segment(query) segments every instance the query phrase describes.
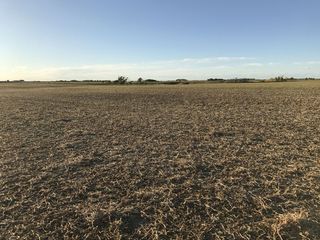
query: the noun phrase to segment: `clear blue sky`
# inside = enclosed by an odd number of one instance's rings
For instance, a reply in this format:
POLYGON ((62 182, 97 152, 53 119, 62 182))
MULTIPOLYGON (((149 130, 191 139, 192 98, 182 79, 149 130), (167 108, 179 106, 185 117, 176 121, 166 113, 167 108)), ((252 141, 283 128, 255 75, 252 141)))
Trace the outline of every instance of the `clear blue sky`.
POLYGON ((147 78, 172 79, 183 77, 197 79, 211 77, 272 77, 277 75, 296 76, 320 76, 320 20, 319 16, 320 0, 166 0, 0 0, 0 80, 19 78, 34 80, 76 79, 113 79, 120 75, 127 75, 133 80, 139 76, 147 78))

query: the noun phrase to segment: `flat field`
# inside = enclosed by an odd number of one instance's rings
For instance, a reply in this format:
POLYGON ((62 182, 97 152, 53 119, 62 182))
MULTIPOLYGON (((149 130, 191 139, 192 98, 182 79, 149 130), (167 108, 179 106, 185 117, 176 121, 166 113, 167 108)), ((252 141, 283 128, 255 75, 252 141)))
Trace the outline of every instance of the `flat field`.
POLYGON ((231 239, 320 239, 320 80, 282 83, 158 85, 146 86, 127 85, 123 86, 89 85, 60 83, 38 83, 0 84, 0 201, 1 205, 0 226, 0 239, 231 239))

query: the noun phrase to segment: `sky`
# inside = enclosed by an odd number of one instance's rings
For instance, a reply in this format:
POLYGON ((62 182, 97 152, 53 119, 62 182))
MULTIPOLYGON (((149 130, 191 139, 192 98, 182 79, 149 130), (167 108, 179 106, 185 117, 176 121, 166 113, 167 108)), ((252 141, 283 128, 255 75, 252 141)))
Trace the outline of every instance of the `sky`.
POLYGON ((163 80, 182 78, 193 79, 248 77, 253 78, 269 78, 281 75, 289 77, 320 77, 320 21, 319 14, 320 0, 140 0, 0 0, 0 80, 15 79, 35 80, 108 79, 112 80, 121 75, 127 76, 132 80, 142 77, 163 80))

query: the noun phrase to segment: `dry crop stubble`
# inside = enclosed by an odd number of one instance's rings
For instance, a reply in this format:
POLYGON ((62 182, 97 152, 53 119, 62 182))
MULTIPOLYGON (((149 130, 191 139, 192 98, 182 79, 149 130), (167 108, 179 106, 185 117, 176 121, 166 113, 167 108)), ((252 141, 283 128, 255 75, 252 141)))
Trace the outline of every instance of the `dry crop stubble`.
POLYGON ((169 86, 106 86, 71 84, 0 84, 0 103, 1 225, 1 238, 9 239, 118 239, 319 239, 320 234, 320 164, 320 81, 246 84, 196 84, 169 86))

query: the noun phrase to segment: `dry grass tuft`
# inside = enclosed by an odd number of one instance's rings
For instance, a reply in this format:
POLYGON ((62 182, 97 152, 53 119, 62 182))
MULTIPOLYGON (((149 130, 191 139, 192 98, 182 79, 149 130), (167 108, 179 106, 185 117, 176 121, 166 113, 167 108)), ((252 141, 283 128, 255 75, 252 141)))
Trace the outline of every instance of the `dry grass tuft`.
POLYGON ((291 225, 298 224, 300 220, 305 219, 308 217, 308 213, 304 210, 300 210, 295 212, 290 213, 280 214, 276 218, 276 222, 271 225, 271 228, 273 233, 274 239, 276 239, 276 235, 282 240, 283 240, 280 231, 289 225, 291 225))

